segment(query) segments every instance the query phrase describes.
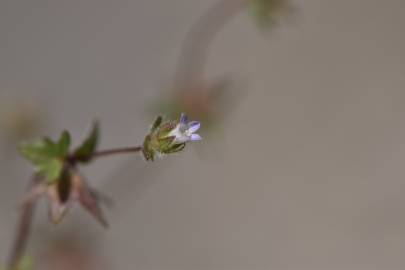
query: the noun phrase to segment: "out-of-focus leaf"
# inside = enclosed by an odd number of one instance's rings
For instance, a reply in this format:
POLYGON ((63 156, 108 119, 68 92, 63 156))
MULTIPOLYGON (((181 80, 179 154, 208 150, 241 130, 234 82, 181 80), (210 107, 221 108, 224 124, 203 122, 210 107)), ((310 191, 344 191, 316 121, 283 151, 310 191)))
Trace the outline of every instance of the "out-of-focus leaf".
POLYGON ((58 144, 59 152, 60 156, 65 156, 68 154, 71 142, 71 137, 68 131, 64 131, 61 135, 59 139, 58 144))
POLYGON ((58 179, 62 171, 64 158, 68 155, 69 151, 70 141, 71 141, 69 133, 65 130, 61 135, 57 143, 46 137, 40 140, 36 141, 32 143, 27 143, 20 145, 18 149, 21 155, 31 162, 34 166, 35 171, 45 177, 48 183, 52 183, 58 179))
POLYGON ((205 136, 220 129, 223 120, 235 106, 236 98, 238 98, 238 90, 234 81, 229 76, 223 76, 212 80, 200 82, 188 88, 174 90, 172 95, 166 96, 160 96, 155 103, 150 106, 150 114, 162 113, 170 119, 174 119, 183 112, 192 118, 197 119, 204 124, 204 132, 205 136))
POLYGON ((19 263, 16 270, 32 270, 33 268, 33 261, 31 257, 27 256, 26 256, 22 258, 19 263))
POLYGON ((63 169, 63 161, 55 158, 47 161, 37 166, 37 172, 38 172, 45 176, 48 182, 51 183, 55 181, 60 177, 62 169, 63 169))
POLYGON ((99 139, 99 126, 98 122, 94 122, 93 127, 89 135, 85 141, 74 151, 74 155, 77 160, 84 163, 88 163, 91 159, 93 154, 96 150, 98 145, 99 139))
POLYGON ((13 143, 32 138, 41 131, 45 120, 43 113, 44 106, 39 105, 36 100, 31 100, 23 97, 23 99, 1 95, 3 88, 0 92, 0 133, 4 134, 6 138, 10 140, 11 143, 13 143))
POLYGON ((277 24, 279 19, 283 16, 291 12, 293 9, 291 5, 288 0, 250 0, 250 4, 249 8, 251 13, 256 21, 257 25, 262 29, 266 29, 273 26, 275 24, 277 24))
MULTIPOLYGON (((17 266, 15 270, 32 270, 33 268, 33 261, 31 257, 25 256, 19 261, 17 266)), ((6 267, 0 265, 0 270, 6 270, 6 267)))
POLYGON ((23 156, 34 164, 34 165, 39 164, 47 160, 53 156, 52 154, 53 148, 52 150, 52 146, 45 138, 32 143, 25 143, 20 145, 18 149, 21 155, 23 156))

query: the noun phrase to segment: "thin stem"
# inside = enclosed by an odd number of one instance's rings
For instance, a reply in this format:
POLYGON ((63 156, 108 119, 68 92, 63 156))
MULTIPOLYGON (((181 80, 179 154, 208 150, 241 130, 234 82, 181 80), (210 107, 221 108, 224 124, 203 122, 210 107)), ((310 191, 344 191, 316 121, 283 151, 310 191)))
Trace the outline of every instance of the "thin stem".
POLYGON ((92 157, 93 158, 97 158, 115 155, 124 154, 133 154, 141 151, 142 149, 142 147, 141 146, 137 146, 135 147, 116 148, 114 149, 102 150, 94 153, 92 157))
POLYGON ((207 58, 208 48, 218 32, 227 24, 231 18, 244 8, 248 1, 246 0, 220 0, 205 12, 191 28, 187 34, 181 48, 180 55, 175 77, 175 83, 181 87, 179 88, 187 88, 192 83, 199 79, 198 77, 203 73, 205 61, 207 58))
MULTIPOLYGON (((14 240, 11 248, 6 270, 15 270, 18 266, 21 260, 24 255, 30 234, 31 230, 32 219, 34 214, 35 207, 36 201, 35 200, 28 202, 22 206, 20 217, 16 228, 14 240)), ((34 175, 31 180, 29 186, 29 191, 32 186, 36 184, 38 180, 38 176, 34 175)))

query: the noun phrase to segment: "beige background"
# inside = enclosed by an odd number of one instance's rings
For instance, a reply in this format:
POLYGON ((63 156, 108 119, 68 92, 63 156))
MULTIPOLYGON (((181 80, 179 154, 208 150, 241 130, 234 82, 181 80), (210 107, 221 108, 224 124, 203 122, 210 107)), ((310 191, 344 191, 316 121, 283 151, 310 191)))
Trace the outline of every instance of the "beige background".
MULTIPOLYGON (((44 210, 37 215, 36 234, 47 234, 50 239, 62 231, 72 230, 75 219, 80 219, 82 229, 98 239, 99 252, 106 262, 105 269, 216 269, 332 270, 337 269, 397 270, 405 268, 405 75, 404 37, 405 5, 404 0, 303 0, 294 2, 300 10, 292 23, 285 24, 268 35, 263 35, 255 28, 247 14, 241 14, 226 27, 213 45, 208 65, 208 76, 233 72, 242 83, 244 94, 217 136, 190 147, 186 152, 154 164, 143 164, 141 158, 119 158, 98 163, 85 170, 90 179, 116 200, 116 207, 108 212, 113 227, 106 233, 78 209, 59 228, 46 226, 44 210)), ((78 140, 95 116, 103 122, 103 147, 133 144, 141 140, 150 121, 145 110, 150 101, 163 90, 172 75, 179 46, 190 24, 215 1, 204 0, 117 0, 25 1, 0 0, 0 99, 26 98, 38 102, 47 116, 43 132, 55 136, 62 128, 68 128, 78 140)), ((16 157, 2 139, 1 182, 0 255, 6 255, 16 217, 15 206, 30 170, 27 164, 16 157)), ((30 248, 31 253, 44 248, 47 242, 37 235, 30 248)))

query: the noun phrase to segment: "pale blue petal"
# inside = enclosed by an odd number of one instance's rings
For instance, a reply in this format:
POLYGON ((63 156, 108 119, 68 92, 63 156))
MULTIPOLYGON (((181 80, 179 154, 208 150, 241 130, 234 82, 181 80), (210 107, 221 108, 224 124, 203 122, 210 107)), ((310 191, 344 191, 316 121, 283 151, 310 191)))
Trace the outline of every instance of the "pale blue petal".
POLYGON ((201 123, 200 125, 200 122, 196 121, 190 121, 192 122, 188 123, 188 131, 189 133, 193 133, 197 131, 200 127, 201 123))
POLYGON ((189 140, 193 141, 197 141, 202 140, 202 137, 200 135, 196 134, 192 134, 191 137, 191 139, 189 140))

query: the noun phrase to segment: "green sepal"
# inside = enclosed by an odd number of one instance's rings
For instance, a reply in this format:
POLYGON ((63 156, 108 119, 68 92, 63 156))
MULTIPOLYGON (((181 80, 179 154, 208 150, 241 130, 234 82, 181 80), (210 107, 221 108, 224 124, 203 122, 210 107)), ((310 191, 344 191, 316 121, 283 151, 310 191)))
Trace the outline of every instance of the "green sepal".
POLYGON ((153 124, 152 125, 150 132, 152 133, 156 131, 160 126, 163 120, 163 117, 162 116, 158 116, 155 120, 153 124))
POLYGON ((171 148, 167 150, 166 154, 169 154, 179 152, 183 150, 186 145, 185 143, 180 143, 182 144, 176 144, 171 146, 171 148))
POLYGON ((169 136, 171 137, 166 137, 159 139, 157 139, 157 144, 156 146, 159 152, 166 154, 169 152, 173 145, 173 142, 175 138, 174 136, 169 136))
POLYGON ((151 144, 150 146, 151 140, 151 135, 147 135, 145 138, 143 145, 142 152, 144 157, 147 161, 152 160, 150 161, 154 161, 154 152, 151 148, 151 144))
POLYGON ((93 155, 97 148, 99 141, 99 126, 98 122, 94 122, 93 125, 92 129, 90 133, 83 143, 74 151, 74 157, 75 157, 77 161, 84 163, 88 163, 91 159, 93 155))

